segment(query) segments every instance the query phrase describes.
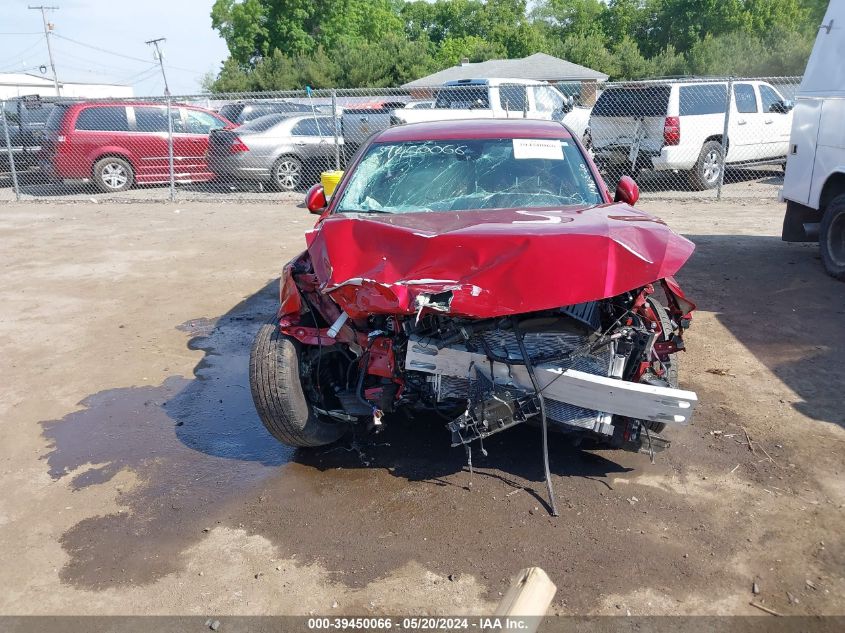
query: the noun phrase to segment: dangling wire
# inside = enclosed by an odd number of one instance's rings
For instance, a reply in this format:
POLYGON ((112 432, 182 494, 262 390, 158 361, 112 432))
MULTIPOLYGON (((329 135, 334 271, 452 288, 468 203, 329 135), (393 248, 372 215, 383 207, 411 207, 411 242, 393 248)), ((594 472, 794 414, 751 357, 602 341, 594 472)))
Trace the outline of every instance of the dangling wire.
POLYGON ((650 434, 648 427, 644 424, 642 424, 642 428, 645 432, 648 442, 651 464, 655 464, 655 454, 652 445, 650 434))
POLYGON ((535 392, 539 400, 541 419, 543 460, 544 473, 549 497, 549 502, 552 516, 559 516, 556 506, 549 465, 547 419, 544 398, 535 374, 533 365, 524 343, 523 338, 523 334, 515 323, 514 328, 516 339, 535 392))

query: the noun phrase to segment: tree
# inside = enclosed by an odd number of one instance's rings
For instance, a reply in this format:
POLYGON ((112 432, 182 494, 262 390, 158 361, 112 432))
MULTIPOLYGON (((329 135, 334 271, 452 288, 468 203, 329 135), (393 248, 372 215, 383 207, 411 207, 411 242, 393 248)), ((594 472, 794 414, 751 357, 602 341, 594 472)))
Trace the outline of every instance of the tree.
POLYGON ((397 85, 460 62, 464 57, 474 62, 495 58, 516 58, 543 51, 621 79, 690 74, 711 75, 794 74, 802 71, 827 5, 827 0, 534 0, 529 11, 525 0, 215 0, 211 13, 213 26, 226 41, 230 54, 216 78, 205 78, 203 85, 212 90, 301 89, 303 85, 356 87, 397 85))

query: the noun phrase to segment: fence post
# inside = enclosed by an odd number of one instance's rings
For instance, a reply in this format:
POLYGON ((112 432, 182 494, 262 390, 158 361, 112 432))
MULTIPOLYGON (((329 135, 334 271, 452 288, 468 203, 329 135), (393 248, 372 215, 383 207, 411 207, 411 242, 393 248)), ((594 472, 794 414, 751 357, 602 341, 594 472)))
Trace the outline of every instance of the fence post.
POLYGON ((338 132, 337 125, 338 127, 338 119, 336 95, 336 90, 332 88, 331 93, 332 112, 335 152, 335 170, 340 171, 340 152, 338 132))
POLYGON ((5 102, 0 102, 0 117, 2 117, 3 131, 4 129, 5 144, 8 152, 9 158, 10 169, 16 202, 20 200, 20 193, 13 153, 8 128, 8 123, 5 108, 5 102))
POLYGON ((733 77, 729 77, 727 85, 724 123, 721 144, 722 163, 720 169, 719 180, 717 190, 717 200, 720 200, 725 173, 726 165, 726 158, 730 116, 731 108, 733 77))
POLYGON ((173 127, 171 101, 169 94, 166 99, 168 128, 168 152, 170 201, 175 201, 175 177, 174 160, 173 137, 173 127))

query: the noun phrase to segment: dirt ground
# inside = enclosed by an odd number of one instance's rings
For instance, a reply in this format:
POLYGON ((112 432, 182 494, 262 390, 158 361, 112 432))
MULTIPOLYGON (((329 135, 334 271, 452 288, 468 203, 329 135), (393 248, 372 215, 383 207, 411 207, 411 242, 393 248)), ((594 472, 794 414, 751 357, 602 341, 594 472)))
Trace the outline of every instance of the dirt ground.
POLYGON ((395 424, 356 453, 343 447, 295 452, 278 445, 263 429, 252 407, 245 366, 253 333, 275 309, 276 278, 283 262, 303 248, 303 233, 314 220, 290 202, 255 204, 7 203, 0 205, 0 438, 0 614, 139 614, 480 613, 492 608, 514 572, 527 565, 542 565, 559 587, 553 609, 562 614, 755 614, 751 599, 783 614, 845 614, 845 405, 845 286, 824 275, 816 246, 781 243, 782 205, 750 199, 739 202, 649 201, 641 204, 697 243, 697 251, 678 279, 699 307, 682 360, 681 385, 697 392, 701 402, 693 425, 669 433, 674 445, 651 464, 648 456, 601 450, 582 451, 553 436, 552 467, 561 515, 554 519, 545 511, 539 436, 532 428, 517 428, 487 441, 488 458, 477 455, 472 487, 461 449, 451 449, 443 423, 395 424))

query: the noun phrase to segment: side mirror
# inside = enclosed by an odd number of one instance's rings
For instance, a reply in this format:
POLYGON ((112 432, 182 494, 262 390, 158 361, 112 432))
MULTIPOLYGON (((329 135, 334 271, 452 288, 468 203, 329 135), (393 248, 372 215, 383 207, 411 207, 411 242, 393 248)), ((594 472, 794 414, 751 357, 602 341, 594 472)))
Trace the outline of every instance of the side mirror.
POLYGON ((793 109, 794 105, 792 101, 788 100, 783 100, 772 103, 769 109, 769 112, 776 113, 787 113, 793 109))
POLYGON ((306 195, 306 206, 310 213, 320 215, 328 205, 323 186, 319 183, 312 186, 308 191, 306 195))
POLYGON ((639 198, 639 189, 637 184, 630 176, 624 175, 619 180, 615 193, 614 202, 622 202, 632 206, 636 203, 639 198))

